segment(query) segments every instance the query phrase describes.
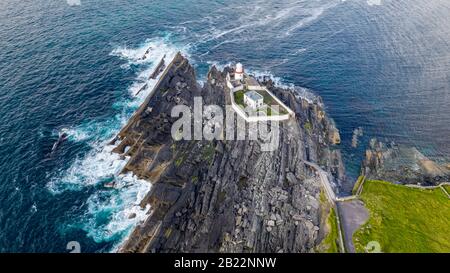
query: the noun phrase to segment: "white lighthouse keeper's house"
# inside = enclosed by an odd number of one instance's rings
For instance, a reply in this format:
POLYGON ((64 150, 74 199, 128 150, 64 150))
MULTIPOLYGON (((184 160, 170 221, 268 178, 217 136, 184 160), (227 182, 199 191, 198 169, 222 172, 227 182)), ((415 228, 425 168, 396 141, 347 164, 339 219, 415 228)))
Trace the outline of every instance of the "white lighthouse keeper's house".
POLYGON ((263 96, 257 92, 255 91, 249 91, 244 94, 244 103, 254 109, 257 109, 263 106, 263 96))

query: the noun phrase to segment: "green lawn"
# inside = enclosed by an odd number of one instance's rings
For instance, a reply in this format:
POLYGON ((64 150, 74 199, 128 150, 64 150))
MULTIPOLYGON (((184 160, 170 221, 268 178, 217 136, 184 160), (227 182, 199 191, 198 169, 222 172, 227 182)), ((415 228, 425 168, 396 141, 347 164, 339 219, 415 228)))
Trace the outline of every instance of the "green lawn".
POLYGON ((359 230, 355 232, 353 239, 357 252, 364 252, 364 247, 371 241, 377 241, 381 246, 381 252, 409 253, 438 252, 450 252, 450 201, 441 189, 427 190, 411 188, 382 181, 366 181, 362 193, 361 198, 364 202, 370 213, 370 217, 367 223, 362 226, 359 230))
MULTIPOLYGON (((264 91, 256 91, 264 97, 264 102, 268 107, 263 111, 265 112, 267 116, 288 114, 287 113, 287 111, 280 105, 275 101, 271 95, 264 91), (269 106, 277 105, 279 109, 276 112, 273 108, 269 107, 269 106)), ((244 109, 245 109, 244 96, 245 90, 240 90, 233 93, 234 97, 235 103, 242 107, 244 109)))
POLYGON ((244 101, 244 92, 245 91, 242 90, 234 92, 234 97, 235 103, 243 107, 244 108, 245 108, 244 101))
MULTIPOLYGON (((265 91, 258 90, 257 92, 261 95, 263 96, 263 100, 266 105, 273 106, 278 106, 278 114, 287 114, 287 111, 267 92, 265 91)), ((271 111, 274 111, 272 108, 271 111)))
MULTIPOLYGON (((267 110, 267 114, 268 116, 275 115, 280 115, 280 112, 274 109, 270 106, 269 106, 267 110)), ((282 109, 277 109, 280 110, 284 110, 282 109)))

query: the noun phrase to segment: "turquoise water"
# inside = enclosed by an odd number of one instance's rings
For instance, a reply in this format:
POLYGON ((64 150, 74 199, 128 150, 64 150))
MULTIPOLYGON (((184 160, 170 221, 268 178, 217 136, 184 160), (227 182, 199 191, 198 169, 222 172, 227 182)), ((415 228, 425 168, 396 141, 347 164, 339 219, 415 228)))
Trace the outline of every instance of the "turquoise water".
POLYGON ((130 176, 117 177, 117 172, 125 162, 109 153, 112 147, 107 144, 145 97, 146 92, 133 96, 162 56, 180 50, 190 57, 202 80, 211 64, 223 65, 240 60, 254 73, 268 73, 277 78, 280 84, 299 86, 323 97, 328 113, 333 117, 341 131, 343 152, 350 178, 357 174, 364 149, 371 137, 413 145, 432 158, 440 160, 449 156, 450 114, 450 3, 445 1, 381 0, 381 5, 373 5, 376 1, 342 0, 266 1, 155 1, 81 0, 79 5, 70 5, 64 0, 13 1, 3 0, 0 4, 0 227, 0 252, 63 252, 68 241, 80 241, 82 251, 113 251, 148 210, 140 210, 137 205, 150 186, 130 176), (361 126, 364 132, 356 149, 351 147, 352 131, 361 126), (52 152, 52 147, 60 132, 67 132, 69 139, 52 152), (102 185, 116 178, 121 189, 107 189, 102 185), (150 46, 150 56, 146 61, 138 60, 150 46), (133 212, 137 218, 128 219, 133 212))

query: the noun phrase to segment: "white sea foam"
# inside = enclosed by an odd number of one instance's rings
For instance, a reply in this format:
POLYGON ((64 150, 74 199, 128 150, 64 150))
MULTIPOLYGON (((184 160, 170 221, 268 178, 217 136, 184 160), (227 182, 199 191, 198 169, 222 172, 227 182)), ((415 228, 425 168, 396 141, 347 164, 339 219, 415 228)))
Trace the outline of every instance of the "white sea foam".
POLYGON ((119 47, 112 51, 112 55, 117 56, 127 61, 127 68, 131 65, 138 65, 142 67, 135 80, 129 87, 128 91, 131 95, 128 99, 116 102, 113 107, 119 111, 117 115, 106 121, 92 121, 75 127, 65 128, 60 130, 68 135, 70 141, 84 142, 92 147, 90 151, 82 157, 76 159, 69 168, 51 179, 47 186, 54 195, 68 190, 79 191, 86 187, 95 187, 94 191, 87 201, 88 209, 81 219, 76 219, 70 226, 82 229, 97 242, 123 240, 135 225, 145 219, 150 207, 142 209, 139 204, 151 187, 150 182, 138 179, 130 173, 120 174, 128 159, 112 152, 115 146, 109 144, 111 140, 126 123, 132 114, 145 99, 158 80, 147 79, 161 59, 166 55, 166 62, 170 62, 179 50, 186 54, 185 49, 176 47, 170 44, 164 39, 150 39, 137 48, 119 47), (113 189, 104 187, 103 184, 111 182, 115 182, 113 189), (141 89, 144 84, 148 86, 136 96, 137 90, 141 89), (146 58, 142 59, 145 53, 146 58))
POLYGON ((139 204, 151 188, 151 184, 147 181, 138 179, 130 174, 125 175, 120 175, 116 185, 116 189, 111 189, 99 190, 89 197, 87 201, 88 205, 88 209, 82 222, 81 228, 87 232, 89 236, 93 238, 95 242, 102 242, 120 239, 127 235, 136 224, 145 220, 150 209, 148 204, 144 209, 139 204))
MULTIPOLYGON (((288 0, 276 3, 257 0, 253 0, 245 4, 217 10, 215 15, 219 16, 222 13, 228 14, 227 20, 210 20, 206 18, 199 20, 190 21, 189 24, 201 24, 207 26, 202 29, 206 30, 195 34, 200 43, 206 43, 214 40, 218 40, 220 45, 224 45, 223 39, 228 41, 239 39, 256 40, 260 39, 259 35, 254 35, 254 32, 259 33, 264 30, 275 28, 279 29, 279 33, 284 33, 272 39, 283 39, 295 33, 295 31, 316 21, 328 10, 343 2, 340 0, 319 0, 315 1, 303 0, 288 0), (220 22, 219 26, 216 22, 220 22)), ((378 0, 367 0, 373 2, 378 0)))
POLYGON ((136 48, 130 48, 127 46, 120 46, 112 51, 111 54, 112 56, 116 56, 128 61, 128 65, 135 64, 133 65, 146 64, 151 64, 156 65, 165 55, 167 58, 167 60, 171 60, 171 56, 173 58, 178 51, 180 51, 185 55, 187 55, 187 48, 182 46, 182 48, 174 46, 168 42, 169 37, 164 37, 166 38, 148 39, 140 46, 136 48))
POLYGON ((36 202, 34 202, 30 210, 31 212, 32 213, 38 212, 37 211, 37 207, 36 202))
POLYGON ((367 0, 367 4, 370 6, 374 6, 374 5, 378 6, 382 5, 382 1, 380 0, 367 0))
POLYGON ((231 62, 223 63, 224 62, 212 61, 207 61, 207 63, 210 67, 214 66, 219 70, 223 71, 225 68, 226 67, 230 67, 234 65, 236 63, 231 62))
POLYGON ((114 147, 113 145, 106 145, 102 147, 93 148, 84 158, 76 159, 72 166, 67 170, 62 178, 58 178, 52 179, 49 185, 49 189, 54 193, 60 193, 66 190, 79 190, 87 186, 91 186, 99 184, 110 178, 113 179, 117 178, 121 170, 127 162, 120 158, 118 154, 111 152, 114 147))
POLYGON ((305 48, 300 48, 296 50, 293 54, 294 55, 299 55, 307 51, 307 49, 305 48))
POLYGON ((81 5, 81 1, 79 0, 66 0, 68 5, 73 6, 79 6, 81 5))
POLYGON ((317 20, 326 11, 338 5, 340 3, 338 2, 331 2, 319 7, 311 8, 306 10, 306 16, 287 28, 287 31, 285 32, 285 36, 289 36, 290 35, 295 31, 317 20))
POLYGON ((287 83, 280 77, 274 76, 271 72, 267 71, 262 71, 250 69, 247 69, 247 73, 251 75, 253 75, 257 78, 269 77, 274 83, 275 86, 278 87, 286 89, 290 89, 294 90, 297 96, 303 99, 304 99, 310 103, 314 102, 317 98, 317 94, 316 96, 312 91, 308 89, 303 87, 299 87, 291 83, 287 83))
POLYGON ((78 126, 69 127, 63 128, 58 131, 54 131, 52 135, 57 136, 61 133, 67 134, 68 140, 75 142, 83 142, 88 144, 93 147, 98 147, 100 142, 112 137, 117 130, 119 130, 122 125, 123 127, 123 121, 133 110, 131 103, 121 103, 123 112, 119 114, 108 120, 104 121, 88 121, 78 126))
POLYGON ((90 136, 86 131, 82 129, 70 128, 62 128, 60 132, 63 133, 67 134, 71 139, 71 140, 78 141, 82 141, 86 140, 91 137, 90 136))

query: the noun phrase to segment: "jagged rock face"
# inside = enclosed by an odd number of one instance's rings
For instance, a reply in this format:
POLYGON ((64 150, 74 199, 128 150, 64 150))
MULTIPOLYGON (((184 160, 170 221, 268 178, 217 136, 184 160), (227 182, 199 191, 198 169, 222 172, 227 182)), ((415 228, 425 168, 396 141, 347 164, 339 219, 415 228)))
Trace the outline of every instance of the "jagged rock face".
POLYGON ((311 252, 320 242, 323 236, 323 219, 320 198, 321 187, 312 170, 302 163, 306 160, 317 162, 340 179, 344 178, 340 152, 330 149, 330 132, 335 130, 333 123, 327 118, 318 103, 310 104, 300 98, 296 98, 291 91, 275 87, 267 82, 267 86, 295 112, 297 116, 281 123, 278 149, 268 152, 261 151, 261 140, 190 140, 173 141, 169 130, 175 119, 170 117, 171 108, 177 104, 183 104, 193 108, 193 96, 202 96, 204 104, 215 104, 222 107, 229 102, 228 90, 225 83, 226 69, 222 72, 213 67, 208 74, 208 80, 202 88, 196 83, 194 71, 186 59, 179 54, 168 68, 166 75, 162 75, 154 94, 145 102, 118 136, 120 143, 115 152, 121 153, 125 151, 131 158, 124 171, 131 171, 153 183, 152 190, 142 202, 151 204, 152 212, 146 222, 136 228, 121 250, 127 252, 311 252))
POLYGON ((442 166, 427 158, 414 147, 406 147, 402 145, 390 144, 386 144, 374 139, 372 139, 366 152, 362 167, 362 174, 371 179, 377 179, 390 181, 395 183, 406 184, 436 185, 442 182, 449 181, 450 177, 450 170, 443 165, 442 166))

